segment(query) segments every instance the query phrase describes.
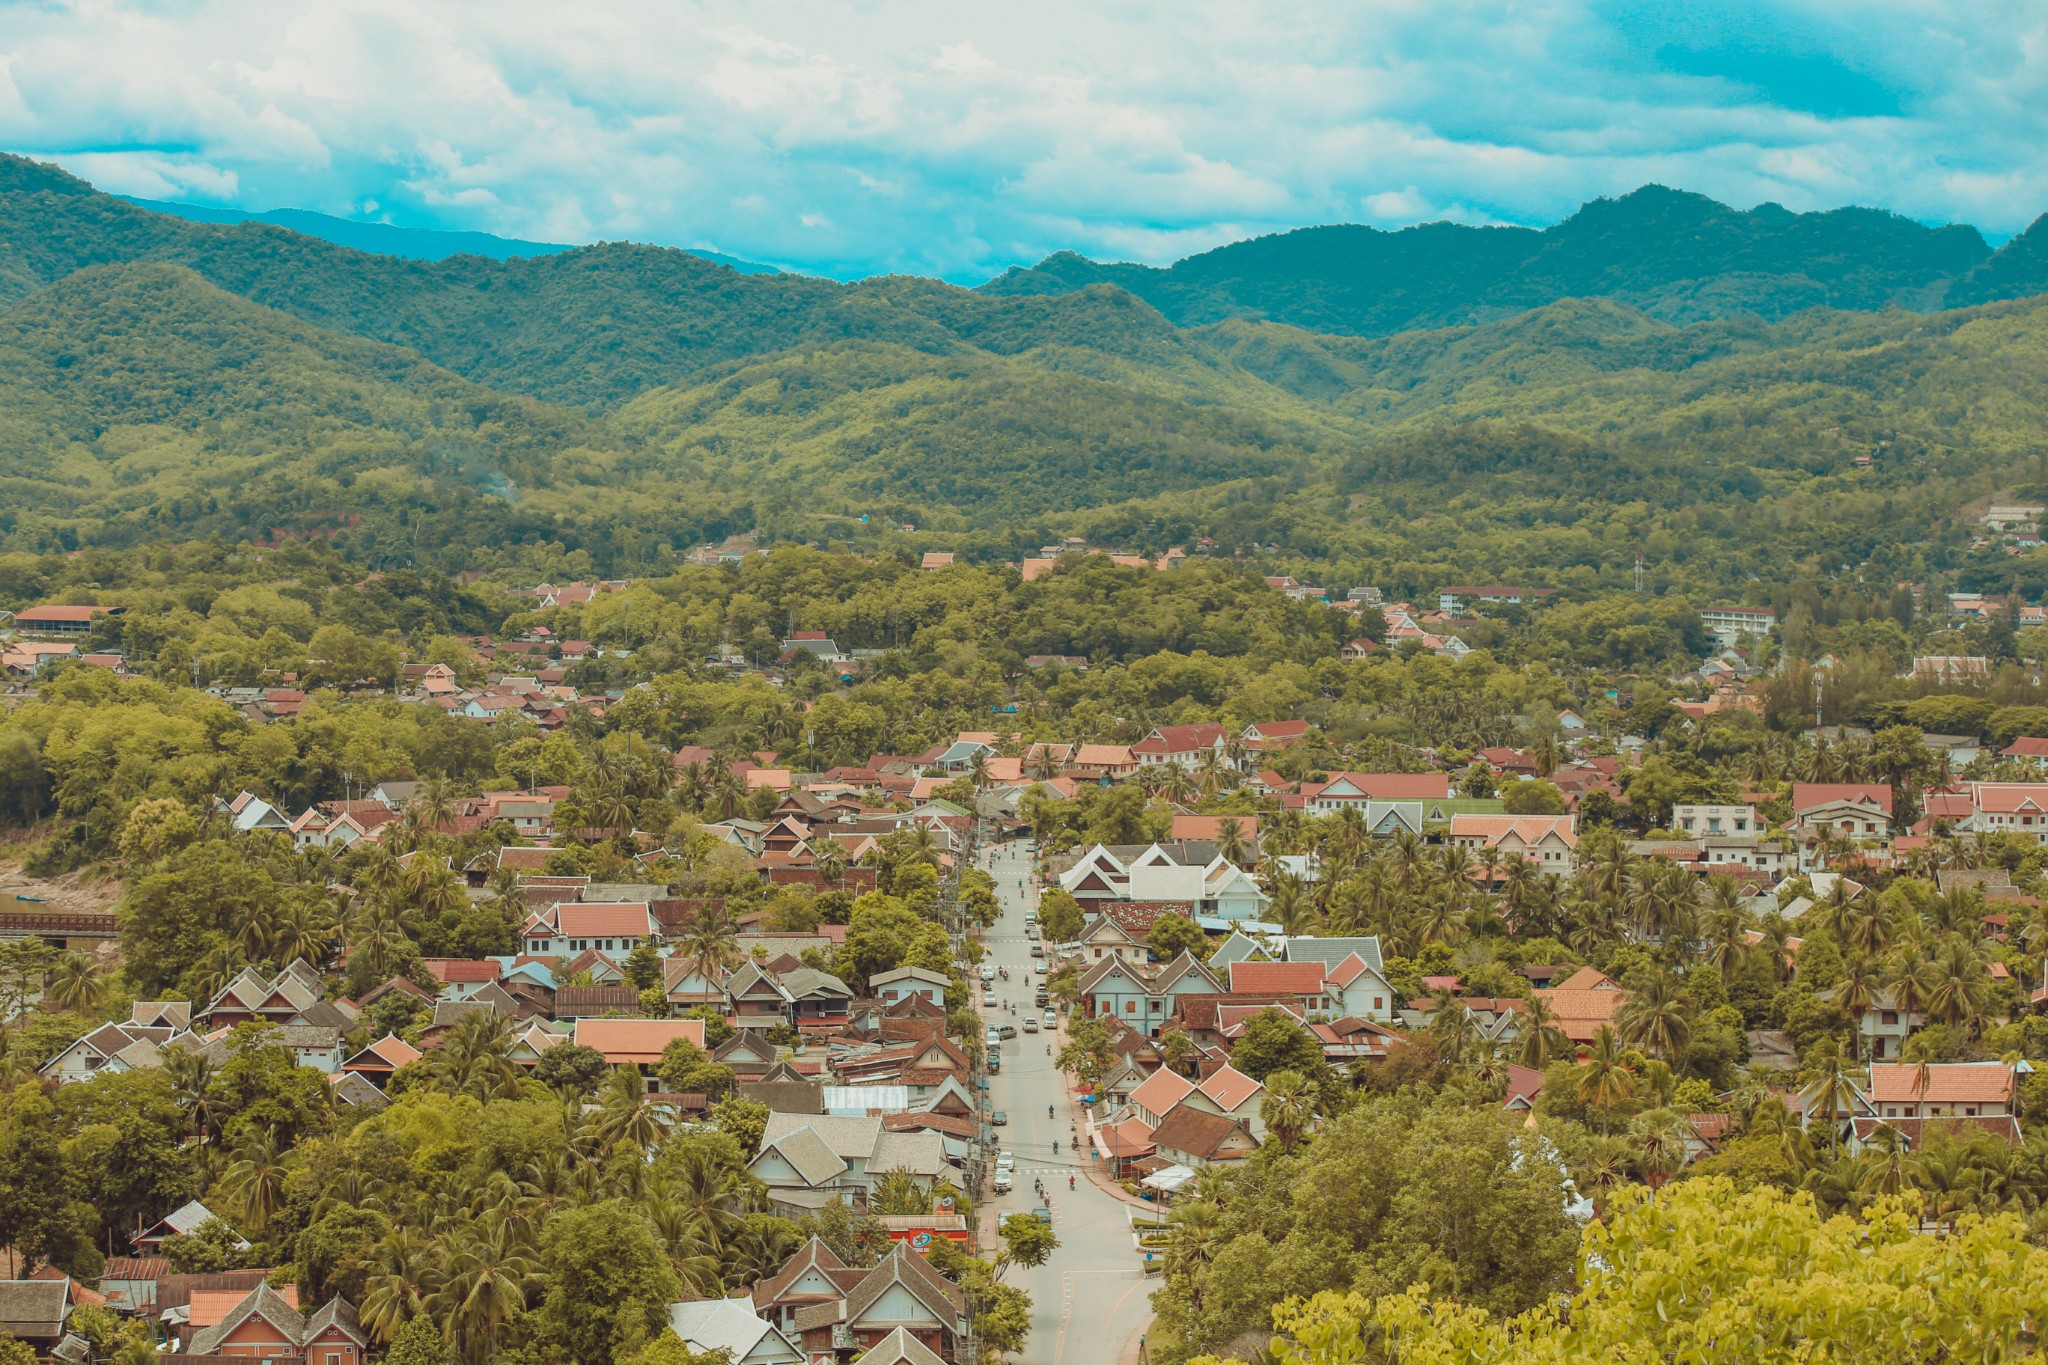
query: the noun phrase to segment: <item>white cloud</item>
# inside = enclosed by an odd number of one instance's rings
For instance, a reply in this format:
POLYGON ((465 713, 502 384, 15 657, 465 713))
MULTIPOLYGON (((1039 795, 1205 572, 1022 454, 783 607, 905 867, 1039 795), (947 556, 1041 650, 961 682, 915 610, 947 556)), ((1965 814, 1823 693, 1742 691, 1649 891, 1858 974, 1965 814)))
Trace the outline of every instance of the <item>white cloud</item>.
POLYGON ((404 0, 99 0, 87 6, 11 6, 0 58, 0 145, 57 160, 113 190, 259 208, 295 205, 348 214, 373 201, 386 220, 556 240, 638 237, 845 274, 906 270, 972 279, 1061 248, 1158 261, 1248 234, 1325 221, 1552 221, 1588 198, 1658 179, 1746 205, 1769 197, 1797 210, 1859 202, 2010 233, 2048 206, 2048 12, 2010 0, 1733 0, 1711 8, 1650 0, 1554 0, 1538 5, 1435 0, 1042 0, 1028 6, 984 0, 684 0, 656 7, 641 0, 453 0, 425 7, 404 0))

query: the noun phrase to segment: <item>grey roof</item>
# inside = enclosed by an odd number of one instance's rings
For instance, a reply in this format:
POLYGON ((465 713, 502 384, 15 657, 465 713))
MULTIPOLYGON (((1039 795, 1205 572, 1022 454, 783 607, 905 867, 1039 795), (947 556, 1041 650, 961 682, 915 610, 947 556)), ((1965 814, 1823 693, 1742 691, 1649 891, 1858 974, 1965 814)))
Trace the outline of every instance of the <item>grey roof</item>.
POLYGON ((829 1150, 842 1157, 865 1159, 871 1155, 882 1132, 882 1124, 879 1118, 770 1114, 763 1138, 764 1146, 788 1134, 807 1128, 817 1134, 829 1150))
MULTIPOLYGON (((836 1179, 848 1170, 849 1164, 832 1150, 823 1137, 812 1128, 804 1127, 771 1139, 764 1137, 762 1152, 774 1151, 781 1155, 807 1184, 814 1188, 836 1179)), ((771 1114, 771 1123, 778 1116, 771 1114)))
POLYGON ((192 1199, 160 1220, 179 1233, 190 1234, 196 1231, 208 1221, 217 1218, 201 1201, 192 1199))
POLYGON ((0 1329, 17 1338, 44 1340, 53 1340, 61 1333, 69 1308, 70 1280, 61 1278, 48 1280, 0 1280, 0 1329))
POLYGON ((902 1327, 897 1327, 878 1341, 861 1356, 861 1365, 947 1365, 943 1358, 902 1327))
POLYGON ((885 1132, 875 1143, 869 1162, 869 1172, 876 1173, 894 1170, 904 1170, 913 1174, 936 1176, 944 1172, 947 1164, 943 1139, 939 1134, 928 1131, 913 1132, 885 1132))
POLYGON ((689 1348, 703 1352, 725 1350, 734 1363, 746 1361, 771 1333, 777 1340, 761 1358, 801 1359, 803 1355, 766 1320, 758 1316, 747 1299, 714 1299, 670 1304, 669 1325, 689 1348), (778 1342, 782 1350, 771 1349, 778 1342))
POLYGON ((782 974, 781 982, 784 989, 792 998, 799 999, 819 994, 832 995, 850 999, 852 995, 850 988, 839 978, 833 974, 806 967, 802 967, 782 974))
POLYGON ((820 1115, 824 1113, 823 1084, 817 1081, 775 1081, 771 1082, 738 1082, 737 1089, 741 1097, 765 1104, 771 1112, 807 1115, 820 1115))
POLYGON ((301 1340, 302 1345, 331 1329, 338 1329, 357 1343, 367 1345, 367 1338, 358 1320, 356 1309, 346 1298, 336 1295, 306 1321, 304 1334, 301 1340))
POLYGON ((1334 967, 1355 952, 1370 969, 1383 974, 1385 970, 1380 943, 1377 936, 1323 938, 1295 936, 1286 938, 1283 949, 1283 960, 1294 962, 1317 961, 1334 967))
POLYGON ((190 1355, 211 1355, 238 1328, 250 1318, 258 1316, 277 1327, 295 1345, 304 1342, 306 1319, 275 1289, 266 1282, 260 1284, 239 1302, 219 1324, 195 1333, 189 1345, 190 1355))
POLYGON ((341 1030, 335 1027, 304 1024, 283 1025, 278 1031, 278 1041, 288 1047, 302 1049, 322 1049, 339 1047, 341 1030))
POLYGON ((148 1040, 138 1040, 115 1052, 114 1057, 132 1070, 139 1070, 160 1067, 162 1063, 162 1048, 148 1040))
POLYGON ((913 980, 944 987, 950 984, 948 976, 935 971, 912 966, 904 966, 869 977, 871 988, 900 981, 913 980))

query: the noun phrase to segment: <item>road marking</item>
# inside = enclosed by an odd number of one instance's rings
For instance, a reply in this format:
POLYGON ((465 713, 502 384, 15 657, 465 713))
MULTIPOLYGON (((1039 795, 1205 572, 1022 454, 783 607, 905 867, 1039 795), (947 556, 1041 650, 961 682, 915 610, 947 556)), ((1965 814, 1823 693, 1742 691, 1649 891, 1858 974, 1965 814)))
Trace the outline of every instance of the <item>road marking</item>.
POLYGON ((1063 1355, 1064 1345, 1071 1321, 1073 1306, 1073 1294, 1072 1271, 1061 1271, 1062 1299, 1058 1330, 1056 1336, 1052 1365, 1058 1365, 1063 1355))

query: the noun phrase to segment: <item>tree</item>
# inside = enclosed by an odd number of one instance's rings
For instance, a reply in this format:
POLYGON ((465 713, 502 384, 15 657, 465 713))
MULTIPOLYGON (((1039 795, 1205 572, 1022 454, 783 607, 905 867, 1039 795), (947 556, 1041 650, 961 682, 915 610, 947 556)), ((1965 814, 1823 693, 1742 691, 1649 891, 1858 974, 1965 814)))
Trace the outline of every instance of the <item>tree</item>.
POLYGON ((1080 1082, 1092 1086, 1107 1070, 1115 1058, 1107 1025, 1100 1019, 1087 1018, 1070 1022, 1067 1040, 1054 1059, 1058 1068, 1075 1076, 1080 1082))
POLYGON ((1321 1075, 1325 1066, 1320 1041, 1292 1015, 1278 1009, 1267 1009, 1248 1021, 1231 1053, 1230 1064, 1246 1075, 1263 1082, 1275 1072, 1286 1070, 1305 1076, 1321 1075))
POLYGON ((21 1258, 20 1279, 44 1263, 66 1266, 83 1232, 87 1251, 95 1223, 90 1209, 67 1198, 67 1173, 60 1153, 53 1105, 38 1085, 22 1083, 5 1096, 0 1112, 0 1245, 11 1246, 21 1258))
POLYGON ((999 1280, 1011 1265, 1020 1265, 1028 1269, 1043 1266, 1059 1245, 1054 1229, 1035 1218, 1020 1216, 1005 1219, 999 1233, 1001 1245, 996 1255, 995 1276, 999 1280))
POLYGON ((1566 811, 1562 792, 1552 783, 1539 777, 1507 784, 1500 794, 1505 813, 1519 815, 1561 815, 1566 811))
POLYGON ((730 1095, 712 1105, 708 1118, 721 1131, 731 1136, 742 1153, 758 1152, 767 1125, 770 1111, 766 1104, 736 1095, 730 1095))
POLYGON ((1085 915, 1077 899, 1062 888, 1054 887, 1046 890, 1040 898, 1036 913, 1044 935, 1050 942, 1071 942, 1079 937, 1085 926, 1085 915))
POLYGON ((393 1339, 389 1347, 380 1358, 381 1365, 452 1365, 452 1359, 438 1328, 429 1316, 419 1315, 408 1320, 393 1339))
POLYGON ((1261 1117, 1267 1128, 1280 1142, 1283 1150, 1291 1150, 1306 1133, 1314 1119, 1313 1096, 1305 1076, 1295 1070, 1278 1070, 1265 1077, 1266 1092, 1261 1101, 1261 1117))
POLYGON ((1197 960, 1206 960, 1212 948, 1207 936, 1195 922, 1184 915, 1168 913, 1159 917, 1146 940, 1148 948, 1159 960, 1171 962, 1185 952, 1191 953, 1197 960))
POLYGON ((583 1365, 606 1365, 645 1346, 662 1332, 668 1305, 679 1297, 681 1289, 662 1244, 646 1217, 629 1202, 613 1200, 555 1212, 542 1238, 547 1275, 545 1296, 533 1316, 537 1337, 562 1358, 583 1365))
POLYGON ((1345 1365, 1377 1358, 1367 1341, 1398 1341, 1404 1362, 1460 1360, 1475 1365, 1573 1365, 1578 1362, 1705 1359, 1719 1355, 1739 1331, 1742 1359, 1765 1361, 1804 1359, 1818 1342, 1832 1360, 1898 1361, 1943 1359, 1952 1343, 1969 1342, 1971 1354, 1993 1360, 2024 1354, 2041 1307, 2036 1286, 2048 1268, 2048 1252, 2030 1244, 2021 1219, 2001 1214, 1940 1238, 1920 1235, 1915 1214, 1900 1200, 1879 1200, 1861 1218, 1823 1218, 1812 1195, 1709 1178, 1682 1182, 1657 1193, 1618 1191, 1607 1217, 1586 1229, 1585 1274, 1576 1292, 1510 1321, 1437 1295, 1434 1284, 1385 1295, 1326 1293, 1284 1304, 1275 1313, 1277 1365, 1345 1365))
POLYGON ((1682 1055, 1690 1038, 1693 1012, 1691 1002, 1680 991, 1670 973, 1658 971, 1639 989, 1631 992, 1616 1014, 1617 1032, 1623 1042, 1640 1047, 1655 1057, 1672 1060, 1682 1055))
POLYGON ((38 1365, 39 1359, 34 1349, 26 1343, 0 1329, 0 1365, 38 1365))
POLYGON ((669 1328, 637 1353, 619 1363, 619 1365, 732 1365, 729 1351, 692 1352, 673 1329, 669 1328))
POLYGON ((531 1071, 532 1077, 551 1088, 569 1088, 585 1096, 593 1094, 606 1075, 608 1066, 602 1053, 595 1048, 566 1042, 549 1048, 541 1054, 531 1071))

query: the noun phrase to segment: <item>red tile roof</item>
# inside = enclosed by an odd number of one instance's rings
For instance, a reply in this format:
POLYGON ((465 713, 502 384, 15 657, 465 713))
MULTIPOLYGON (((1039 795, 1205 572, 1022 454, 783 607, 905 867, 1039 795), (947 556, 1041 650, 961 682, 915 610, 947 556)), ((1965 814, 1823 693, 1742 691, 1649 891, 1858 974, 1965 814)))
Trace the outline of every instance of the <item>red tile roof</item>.
POLYGON ((1327 965, 1320 962, 1243 962, 1231 963, 1229 985, 1232 992, 1281 992, 1297 995, 1317 995, 1323 992, 1327 965))
POLYGON ((1893 793, 1888 785, 1880 783, 1795 783, 1792 788, 1791 805, 1796 813, 1839 802, 1873 804, 1889 815, 1893 809, 1893 793))

